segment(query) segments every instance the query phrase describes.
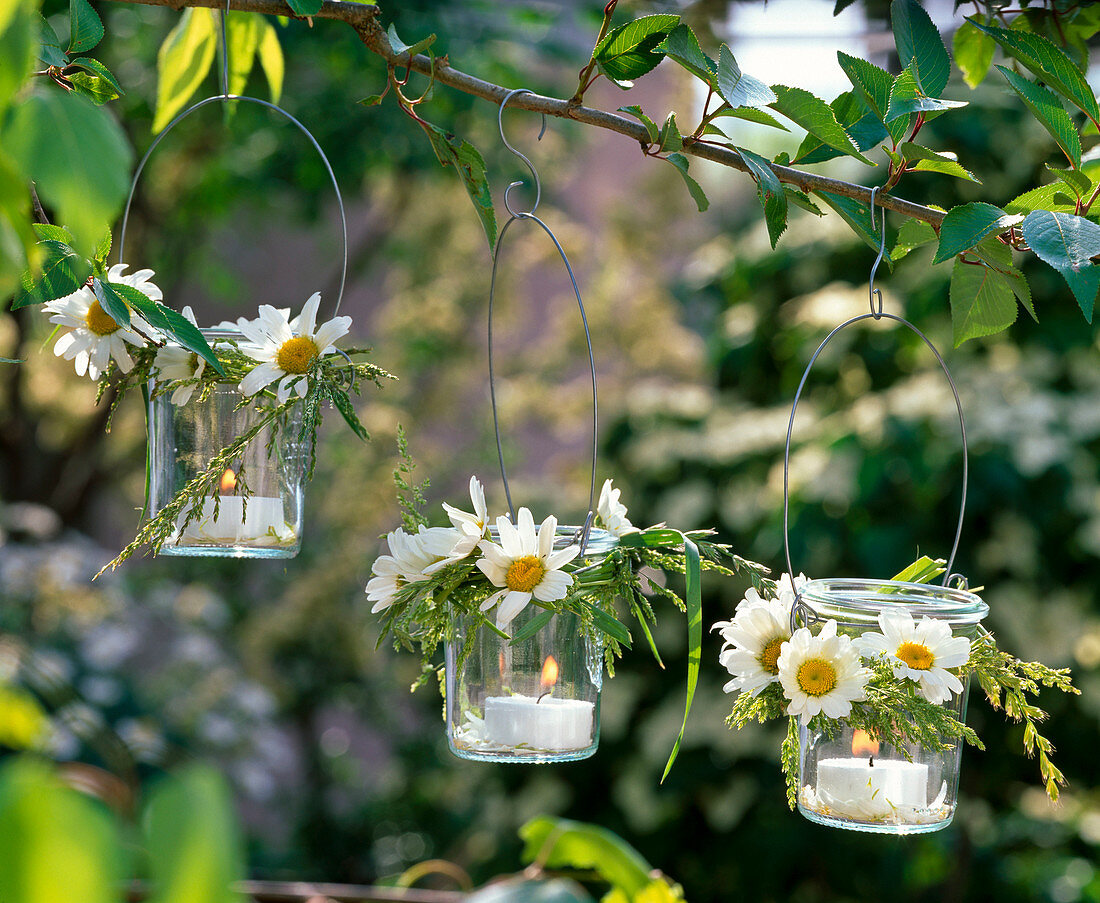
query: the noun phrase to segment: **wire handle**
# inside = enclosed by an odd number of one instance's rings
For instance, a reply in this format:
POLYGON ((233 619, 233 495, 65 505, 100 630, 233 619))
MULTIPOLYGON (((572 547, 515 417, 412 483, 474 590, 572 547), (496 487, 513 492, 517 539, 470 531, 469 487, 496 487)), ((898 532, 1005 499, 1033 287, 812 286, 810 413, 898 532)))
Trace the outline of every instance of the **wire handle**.
MULTIPOLYGON (((591 457, 592 463, 588 514, 577 538, 582 554, 586 548, 595 514, 595 498, 598 428, 597 382, 592 342, 586 312, 575 275, 563 248, 551 229, 534 214, 541 197, 541 184, 536 170, 530 159, 508 142, 503 130, 503 112, 509 101, 517 94, 534 92, 522 88, 508 92, 503 98, 498 116, 498 126, 501 138, 506 147, 526 165, 533 179, 536 194, 534 203, 529 210, 514 210, 509 202, 509 192, 524 183, 516 180, 509 185, 504 198, 510 217, 500 231, 493 253, 493 263, 489 295, 488 320, 488 361, 490 394, 496 444, 501 475, 511 519, 515 522, 516 516, 506 470, 501 433, 495 382, 493 331, 493 319, 496 283, 501 249, 508 230, 516 220, 526 220, 537 224, 552 241, 568 273, 576 299, 584 331, 589 360, 592 392, 592 438, 591 457)), ((546 121, 544 113, 540 139, 545 131, 546 121)))
MULTIPOLYGON (((960 575, 953 574, 952 569, 961 538, 966 506, 969 470, 967 437, 964 414, 957 386, 941 354, 926 335, 912 323, 900 316, 883 312, 881 291, 874 288, 875 273, 885 253, 886 211, 882 212, 882 238, 878 255, 871 270, 870 281, 870 312, 850 318, 833 329, 824 339, 813 354, 802 375, 793 402, 786 436, 783 473, 783 513, 784 551, 788 572, 794 580, 795 571, 791 563, 789 528, 789 475, 791 442, 797 408, 812 367, 833 337, 846 327, 867 319, 888 319, 901 324, 916 334, 933 353, 950 385, 956 406, 962 439, 963 465, 962 487, 959 514, 953 543, 942 582, 944 586, 960 575)), ((801 602, 799 593, 791 613, 791 626, 794 631, 801 602)), ((872 189, 871 205, 872 227, 874 223, 874 198, 879 188, 872 189)))
POLYGON ((226 0, 225 9, 221 14, 222 84, 222 93, 200 100, 177 115, 154 139, 137 166, 131 184, 122 219, 118 243, 118 261, 124 262, 125 241, 129 215, 139 179, 151 155, 173 128, 189 115, 210 104, 243 101, 259 105, 282 115, 301 131, 319 155, 335 191, 340 219, 343 250, 340 284, 332 316, 338 315, 346 285, 349 251, 346 213, 339 185, 330 162, 317 140, 304 124, 288 112, 274 103, 250 96, 230 94, 228 90, 228 47, 226 35, 226 17, 229 11, 230 0, 226 0))

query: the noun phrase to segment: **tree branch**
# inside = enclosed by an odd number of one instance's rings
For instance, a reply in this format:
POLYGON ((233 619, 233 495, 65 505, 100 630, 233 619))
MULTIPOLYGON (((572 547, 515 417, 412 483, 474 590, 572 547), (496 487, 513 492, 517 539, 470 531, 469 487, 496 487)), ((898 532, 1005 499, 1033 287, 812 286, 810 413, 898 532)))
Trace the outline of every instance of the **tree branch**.
MULTIPOLYGON (((418 55, 410 60, 408 55, 395 53, 379 21, 380 11, 377 7, 343 0, 323 0, 322 9, 312 18, 342 21, 355 29, 366 48, 393 65, 426 74, 432 73, 433 62, 428 56, 418 55)), ((648 132, 642 124, 618 115, 565 100, 533 94, 516 95, 509 104, 513 107, 572 120, 621 134, 645 145, 649 144, 648 132)), ((871 199, 871 188, 776 164, 770 164, 777 177, 805 192, 822 191, 868 203, 871 199)), ((445 57, 434 60, 435 81, 499 105, 511 89, 483 80, 451 67, 445 57)), ((745 172, 750 170, 737 151, 685 138, 683 153, 745 172)), ((879 191, 874 200, 878 206, 930 223, 937 229, 945 216, 943 212, 879 191)), ((233 10, 299 18, 283 0, 231 0, 233 10)), ((224 8, 224 0, 113 0, 182 9, 188 7, 224 8)))

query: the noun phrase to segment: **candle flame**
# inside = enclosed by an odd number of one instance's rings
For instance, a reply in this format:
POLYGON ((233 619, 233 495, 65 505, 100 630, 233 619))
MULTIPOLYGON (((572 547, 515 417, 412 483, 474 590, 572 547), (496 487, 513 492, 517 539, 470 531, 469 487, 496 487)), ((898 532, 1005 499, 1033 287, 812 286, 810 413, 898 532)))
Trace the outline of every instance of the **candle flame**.
POLYGON ((559 666, 556 660, 553 656, 547 656, 542 669, 540 681, 541 688, 545 692, 549 692, 552 687, 557 683, 559 674, 559 666))
POLYGON ((235 493, 237 482, 236 474, 231 468, 227 468, 224 472, 219 483, 219 493, 222 495, 229 495, 235 493))
POLYGON ((878 754, 880 746, 878 742, 871 734, 864 730, 860 729, 856 729, 853 733, 852 748, 852 753, 856 756, 864 755, 873 756, 878 754))

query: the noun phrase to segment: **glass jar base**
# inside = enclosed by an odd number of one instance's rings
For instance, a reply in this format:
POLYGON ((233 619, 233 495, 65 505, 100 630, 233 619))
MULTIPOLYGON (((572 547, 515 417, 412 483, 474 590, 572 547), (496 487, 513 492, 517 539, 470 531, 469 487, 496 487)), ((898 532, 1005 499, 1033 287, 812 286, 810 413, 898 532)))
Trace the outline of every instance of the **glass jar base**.
POLYGON ((953 818, 953 812, 947 812, 939 817, 934 813, 929 814, 930 821, 912 822, 913 821, 883 820, 865 821, 847 817, 838 816, 815 810, 799 803, 798 810, 804 817, 814 823, 829 827, 868 833, 896 835, 921 834, 939 831, 949 826, 953 818))
POLYGON ((598 743, 580 749, 552 750, 466 745, 459 745, 451 741, 449 745, 451 751, 455 756, 472 761, 509 764, 548 764, 583 760, 592 756, 597 751, 598 743))
POLYGON ((189 557, 257 558, 262 559, 288 559, 296 557, 300 550, 300 545, 286 546, 260 546, 217 544, 191 545, 174 545, 164 544, 159 551, 158 555, 189 557))

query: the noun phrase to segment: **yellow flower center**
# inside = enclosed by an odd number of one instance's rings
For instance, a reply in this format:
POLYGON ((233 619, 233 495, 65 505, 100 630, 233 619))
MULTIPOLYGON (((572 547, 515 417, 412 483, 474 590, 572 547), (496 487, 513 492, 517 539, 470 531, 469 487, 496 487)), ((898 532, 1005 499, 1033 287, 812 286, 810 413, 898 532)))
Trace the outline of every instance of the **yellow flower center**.
POLYGON ((302 374, 307 373, 313 361, 318 357, 319 349, 311 338, 303 336, 299 336, 286 341, 279 349, 276 359, 277 366, 287 374, 302 374))
POLYGON ((541 581, 547 570, 537 556, 527 555, 514 560, 509 567, 505 577, 505 586, 512 590, 522 592, 531 592, 541 581))
POLYGON ((796 679, 801 690, 810 696, 819 697, 825 695, 834 689, 837 683, 837 675, 835 667, 828 661, 820 658, 816 659, 809 659, 802 663, 797 672, 796 679))
POLYGON ((121 326, 108 314, 104 311, 99 301, 95 299, 90 306, 85 316, 87 328, 98 336, 105 336, 116 332, 121 326))
POLYGON ((783 644, 787 638, 780 636, 768 642, 764 647, 758 658, 761 667, 767 672, 773 675, 777 675, 779 671, 778 666, 778 658, 783 644))
POLYGON ((932 667, 934 660, 932 652, 923 644, 912 642, 905 642, 899 646, 896 652, 896 657, 902 661, 909 667, 915 670, 927 670, 932 667))

